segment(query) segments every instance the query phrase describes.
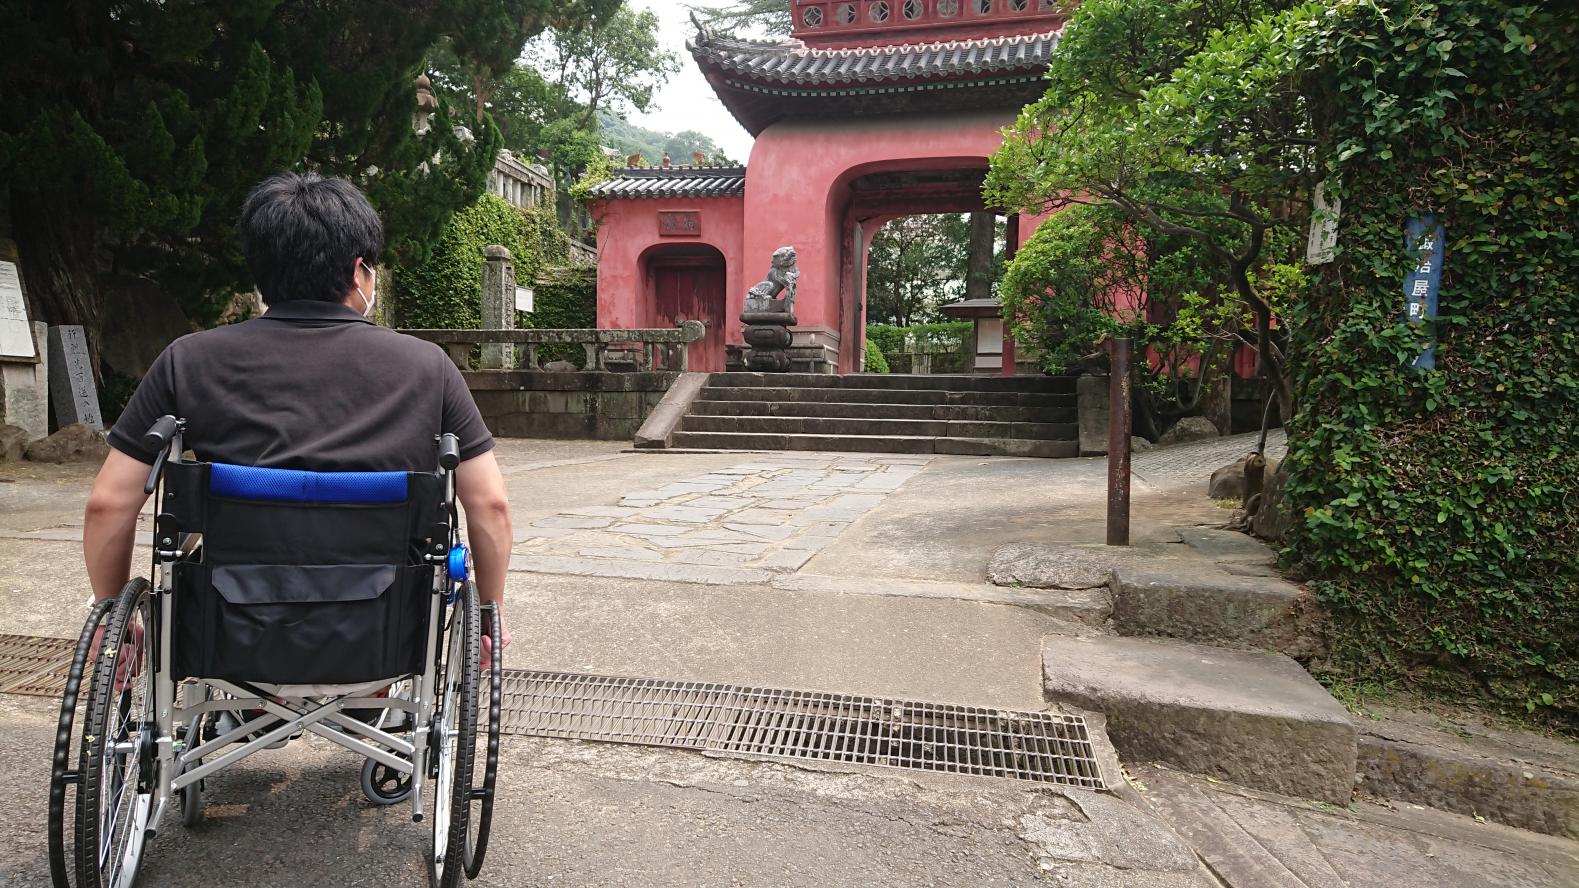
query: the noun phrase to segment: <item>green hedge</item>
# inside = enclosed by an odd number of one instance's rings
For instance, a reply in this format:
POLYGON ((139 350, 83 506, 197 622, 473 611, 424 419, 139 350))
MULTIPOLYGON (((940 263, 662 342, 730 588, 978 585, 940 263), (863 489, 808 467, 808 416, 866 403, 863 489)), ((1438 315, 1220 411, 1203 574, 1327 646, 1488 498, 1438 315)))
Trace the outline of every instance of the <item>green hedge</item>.
POLYGON ((1309 94, 1342 194, 1338 260, 1321 268, 1313 290, 1288 318, 1301 412, 1291 429, 1288 494, 1297 516, 1284 553, 1287 562, 1309 578, 1332 616, 1335 669, 1350 679, 1403 679, 1419 687, 1480 697, 1569 726, 1579 725, 1579 430, 1579 141, 1573 134, 1579 115, 1579 39, 1574 18, 1552 6, 1514 6, 1488 0, 1336 6, 1314 21, 1303 47, 1312 76, 1309 94), (1404 249, 1404 220, 1429 211, 1447 228, 1434 371, 1409 367, 1428 328, 1404 323, 1403 279, 1418 260, 1404 249))
POLYGON ((890 367, 883 353, 875 341, 869 338, 866 342, 865 351, 865 372, 869 373, 886 374, 890 372, 890 367))
POLYGON ((867 330, 867 343, 875 343, 882 354, 888 367, 894 370, 910 368, 910 359, 905 351, 907 336, 920 343, 927 343, 935 349, 932 363, 933 373, 962 372, 968 363, 968 340, 973 334, 973 321, 954 321, 949 322, 905 326, 883 325, 868 325, 867 330))

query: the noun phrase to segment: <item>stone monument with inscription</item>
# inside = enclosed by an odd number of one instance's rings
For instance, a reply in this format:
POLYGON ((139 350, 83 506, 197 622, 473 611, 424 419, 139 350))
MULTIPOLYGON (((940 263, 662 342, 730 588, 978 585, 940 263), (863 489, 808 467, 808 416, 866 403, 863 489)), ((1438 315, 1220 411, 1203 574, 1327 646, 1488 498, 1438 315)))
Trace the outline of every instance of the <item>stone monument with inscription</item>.
POLYGON ((48 336, 50 359, 50 396, 58 426, 62 428, 79 423, 101 431, 103 426, 84 328, 78 324, 48 327, 48 336))
POLYGON ((749 289, 740 321, 744 324, 743 338, 752 349, 747 363, 750 370, 761 372, 788 372, 791 368, 790 346, 793 338, 790 328, 798 322, 793 310, 799 275, 796 252, 792 246, 784 246, 774 252, 767 278, 749 289))
POLYGON ((47 362, 45 348, 46 326, 30 320, 15 248, 10 241, 0 240, 0 424, 20 427, 31 441, 48 435, 48 409, 47 362))

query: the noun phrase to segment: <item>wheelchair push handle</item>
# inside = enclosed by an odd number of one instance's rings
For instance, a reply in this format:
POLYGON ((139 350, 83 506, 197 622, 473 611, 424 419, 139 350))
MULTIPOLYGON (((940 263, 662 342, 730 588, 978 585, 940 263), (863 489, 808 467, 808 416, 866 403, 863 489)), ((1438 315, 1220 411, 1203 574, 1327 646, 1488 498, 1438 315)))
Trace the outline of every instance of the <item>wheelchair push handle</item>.
POLYGON ((144 445, 157 452, 145 485, 145 494, 151 494, 155 491, 163 468, 168 458, 170 445, 180 427, 180 423, 174 415, 164 415, 155 421, 143 438, 144 445))
POLYGON ((457 436, 452 433, 445 433, 439 437, 439 465, 446 470, 454 470, 460 462, 460 446, 457 436))

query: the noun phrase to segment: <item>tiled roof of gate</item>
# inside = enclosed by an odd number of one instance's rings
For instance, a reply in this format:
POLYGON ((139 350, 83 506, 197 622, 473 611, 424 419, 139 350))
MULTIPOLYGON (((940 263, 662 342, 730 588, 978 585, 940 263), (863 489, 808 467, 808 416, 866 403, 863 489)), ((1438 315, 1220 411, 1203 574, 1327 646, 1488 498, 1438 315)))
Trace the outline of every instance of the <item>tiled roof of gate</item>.
POLYGON ((616 170, 612 177, 588 189, 592 198, 612 198, 732 197, 745 195, 745 168, 741 166, 716 167, 672 166, 665 168, 629 168, 616 170))
POLYGON ((736 39, 704 31, 687 44, 699 63, 715 65, 733 73, 791 84, 837 84, 1044 70, 1059 40, 1060 32, 924 43, 833 49, 812 49, 797 40, 767 42, 736 39))

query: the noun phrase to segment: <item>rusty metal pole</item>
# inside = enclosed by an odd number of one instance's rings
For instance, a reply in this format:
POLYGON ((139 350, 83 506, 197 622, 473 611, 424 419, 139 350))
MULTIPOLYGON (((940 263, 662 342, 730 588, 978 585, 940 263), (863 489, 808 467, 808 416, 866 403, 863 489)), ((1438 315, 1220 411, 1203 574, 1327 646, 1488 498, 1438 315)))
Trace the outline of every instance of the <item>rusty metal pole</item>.
POLYGON ((1110 359, 1110 385, 1108 457, 1107 544, 1111 546, 1128 546, 1130 541, 1130 476, 1132 421, 1131 376, 1130 371, 1132 340, 1128 338, 1110 338, 1107 343, 1110 359))

